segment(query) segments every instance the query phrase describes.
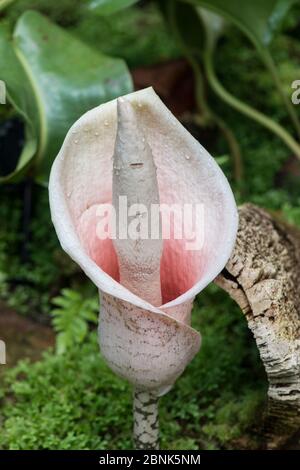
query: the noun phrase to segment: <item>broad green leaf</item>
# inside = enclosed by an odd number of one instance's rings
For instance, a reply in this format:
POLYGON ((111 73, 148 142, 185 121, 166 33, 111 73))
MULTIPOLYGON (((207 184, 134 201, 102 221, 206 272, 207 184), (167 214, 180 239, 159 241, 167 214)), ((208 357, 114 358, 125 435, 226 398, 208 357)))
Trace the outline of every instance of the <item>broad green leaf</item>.
POLYGON ((156 0, 163 14, 171 29, 174 36, 185 55, 193 55, 197 56, 201 55, 204 39, 203 27, 195 7, 186 3, 174 0, 156 0))
MULTIPOLYGON (((46 182, 52 162, 56 155, 70 126, 85 112, 89 109, 118 96, 132 91, 132 83, 127 67, 122 60, 108 57, 87 46, 37 12, 27 11, 20 18, 15 29, 12 44, 6 39, 2 41, 0 36, 0 78, 6 81, 9 99, 27 122, 32 134, 36 138, 38 145, 34 158, 35 174, 39 181, 46 182)), ((29 159, 27 150, 22 160, 29 159)))
POLYGON ((297 0, 254 0, 241 2, 241 0, 185 0, 190 3, 210 9, 227 19, 233 22, 247 34, 250 39, 255 43, 257 47, 266 47, 271 41, 274 33, 279 26, 286 13, 297 0))
POLYGON ((120 10, 128 7, 136 3, 137 3, 138 0, 89 0, 88 5, 88 9, 95 12, 95 13, 100 15, 107 16, 112 14, 115 13, 120 10))
POLYGON ((14 2, 16 0, 0 0, 0 12, 10 5, 10 4, 14 2))
POLYGON ((11 41, 10 41, 8 32, 3 25, 0 29, 0 79, 4 81, 6 85, 7 98, 13 105, 23 120, 25 125, 26 143, 19 159, 16 170, 12 173, 4 177, 0 177, 0 182, 10 181, 14 181, 17 177, 21 175, 33 158, 36 153, 37 147, 37 138, 39 125, 38 125, 36 104, 32 97, 31 85, 25 72, 19 61, 11 41))
POLYGON ((53 159, 58 151, 69 127, 83 113, 96 105, 112 99, 117 96, 130 92, 132 88, 131 80, 127 69, 123 61, 107 57, 93 50, 73 37, 41 15, 33 11, 25 13, 20 19, 15 30, 14 38, 18 56, 29 76, 38 106, 40 126, 38 161, 39 169, 39 176, 47 178, 53 159))
POLYGON ((32 101, 32 90, 30 81, 25 71, 20 62, 13 44, 9 36, 9 32, 5 27, 1 25, 0 30, 0 77, 6 84, 7 94, 10 101, 26 120, 28 119, 37 124, 37 110, 36 103, 32 101))

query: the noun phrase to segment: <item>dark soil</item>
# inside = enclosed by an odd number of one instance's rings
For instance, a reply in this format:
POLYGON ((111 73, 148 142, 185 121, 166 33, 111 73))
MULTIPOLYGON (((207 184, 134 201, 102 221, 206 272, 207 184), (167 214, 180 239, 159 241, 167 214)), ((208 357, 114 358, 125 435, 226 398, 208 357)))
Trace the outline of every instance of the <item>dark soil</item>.
POLYGON ((15 169, 23 147, 24 143, 24 125, 20 119, 16 118, 12 118, 0 124, 0 151, 1 155, 0 166, 0 175, 3 176, 7 175, 15 169))
POLYGON ((7 368, 14 366, 18 361, 18 360, 27 358, 33 361, 38 360, 45 349, 54 346, 55 338, 54 332, 50 327, 40 324, 18 314, 4 305, 0 303, 0 339, 4 341, 6 345, 6 365, 0 365, 0 375, 7 368))

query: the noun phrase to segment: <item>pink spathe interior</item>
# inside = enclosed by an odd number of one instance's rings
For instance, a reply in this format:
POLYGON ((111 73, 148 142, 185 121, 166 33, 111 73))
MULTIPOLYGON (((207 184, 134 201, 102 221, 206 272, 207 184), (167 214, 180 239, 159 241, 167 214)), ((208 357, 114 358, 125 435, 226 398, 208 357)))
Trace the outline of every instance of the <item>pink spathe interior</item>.
MULTIPOLYGON (((172 301, 190 289, 209 273, 214 272, 219 259, 223 252, 227 253, 233 226, 233 201, 229 186, 217 165, 202 147, 182 127, 161 103, 153 92, 147 91, 151 98, 136 103, 135 109, 138 116, 138 121, 143 128, 145 136, 151 148, 157 169, 160 203, 168 205, 177 204, 202 204, 205 210, 204 227, 204 247, 198 251, 187 251, 185 244, 186 240, 165 239, 161 264, 161 276, 163 303, 172 301)), ((109 103, 90 112, 76 125, 76 129, 69 134, 65 147, 61 180, 68 209, 76 231, 85 252, 101 269, 119 283, 118 261, 111 240, 100 240, 97 235, 97 225, 99 221, 97 210, 100 203, 110 203, 112 190, 112 162, 117 124, 115 104, 109 103)))
MULTIPOLYGON (((206 260, 204 249, 197 251, 190 251, 186 249, 186 239, 179 240, 170 238, 164 240, 163 249, 163 253, 161 261, 161 279, 163 303, 166 303, 176 298, 191 288, 201 277, 202 272, 205 268, 206 260)), ((112 241, 108 238, 102 241, 97 234, 97 225, 100 219, 97 213, 98 205, 94 204, 82 213, 77 226, 77 233, 86 252, 91 258, 101 269, 119 283, 119 271, 117 258, 112 241)))

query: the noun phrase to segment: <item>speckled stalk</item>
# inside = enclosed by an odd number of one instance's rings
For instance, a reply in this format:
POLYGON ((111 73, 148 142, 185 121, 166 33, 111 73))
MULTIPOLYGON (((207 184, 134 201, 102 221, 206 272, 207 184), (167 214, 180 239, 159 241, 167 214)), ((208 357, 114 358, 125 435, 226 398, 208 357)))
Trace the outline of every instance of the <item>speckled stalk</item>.
POLYGON ((134 425, 133 432, 135 449, 140 450, 155 450, 159 449, 159 428, 158 405, 159 397, 151 393, 134 389, 133 408, 134 425))

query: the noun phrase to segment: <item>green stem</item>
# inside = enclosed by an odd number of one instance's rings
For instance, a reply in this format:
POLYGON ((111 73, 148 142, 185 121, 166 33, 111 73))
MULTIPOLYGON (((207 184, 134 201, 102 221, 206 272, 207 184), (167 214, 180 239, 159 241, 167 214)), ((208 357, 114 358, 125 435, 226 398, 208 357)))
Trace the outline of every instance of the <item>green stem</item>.
POLYGON ((243 173, 243 164, 238 143, 233 133, 223 120, 213 113, 206 101, 204 82, 202 72, 199 64, 197 60, 186 45, 183 40, 177 25, 176 17, 175 4, 174 0, 169 0, 167 6, 167 11, 169 23, 172 29, 174 36, 186 59, 192 67, 195 81, 196 102, 199 113, 201 112, 201 119, 198 120, 202 125, 206 125, 212 122, 215 122, 224 135, 227 142, 234 161, 234 172, 235 178, 239 183, 242 179, 243 173))
POLYGON ((235 97, 227 91, 219 81, 215 73, 211 57, 212 57, 209 48, 206 48, 204 55, 204 63, 208 79, 215 93, 231 106, 235 109, 252 119, 258 122, 265 127, 281 138, 290 149, 297 157, 300 161, 300 146, 292 136, 280 125, 265 115, 235 97))
POLYGON ((202 115, 202 120, 204 123, 211 121, 211 112, 207 103, 205 92, 204 82, 200 67, 196 59, 193 54, 190 50, 186 45, 182 37, 177 25, 176 16, 176 2, 173 0, 169 0, 167 4, 167 13, 169 24, 171 28, 176 41, 184 56, 192 68, 195 80, 195 86, 196 100, 197 106, 202 115))
POLYGON ((223 133, 225 138, 227 141, 231 154, 233 158, 234 168, 234 174, 235 180, 239 183, 241 183, 243 179, 243 163, 239 145, 232 130, 228 127, 224 120, 214 114, 213 117, 214 120, 223 133))

